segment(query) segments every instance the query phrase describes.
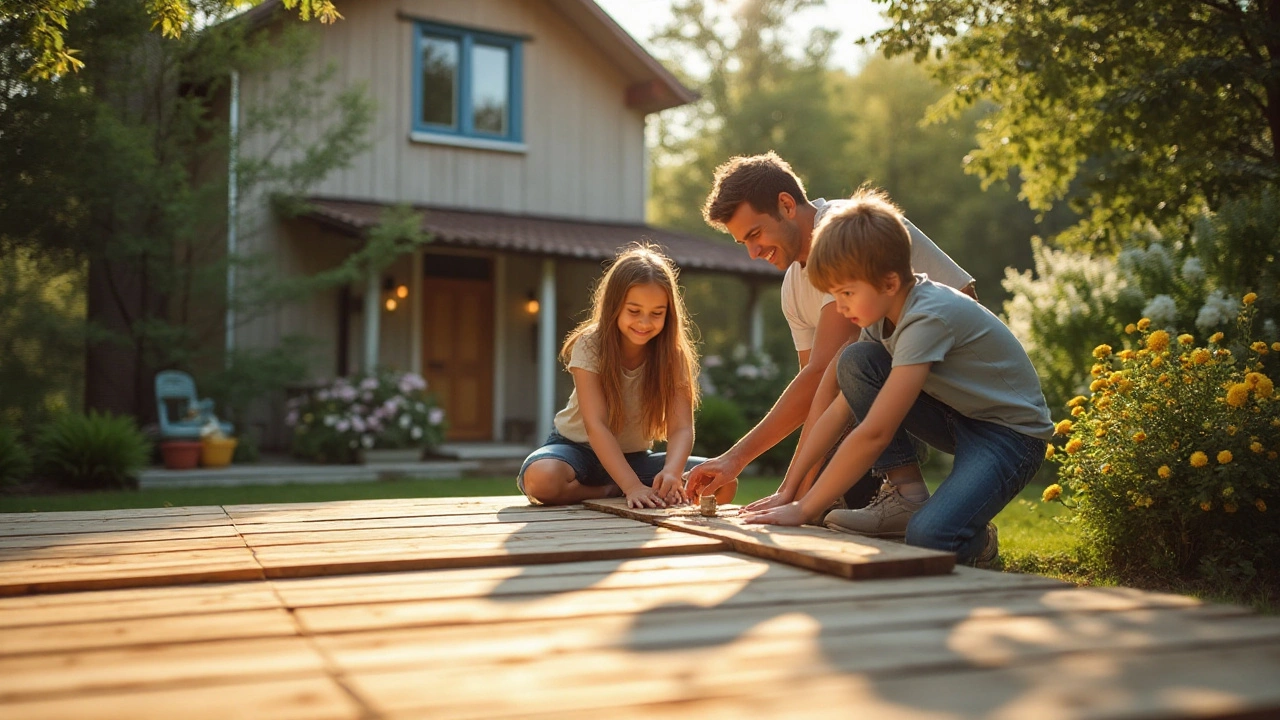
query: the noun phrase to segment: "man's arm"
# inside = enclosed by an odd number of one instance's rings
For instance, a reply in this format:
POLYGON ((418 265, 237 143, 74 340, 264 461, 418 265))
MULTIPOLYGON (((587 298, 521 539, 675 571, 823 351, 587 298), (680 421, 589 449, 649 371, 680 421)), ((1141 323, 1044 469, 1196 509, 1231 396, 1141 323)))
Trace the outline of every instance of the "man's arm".
POLYGON ((838 313, 835 302, 829 302, 822 308, 813 346, 806 357, 802 351, 800 357, 802 367, 765 417, 730 449, 720 456, 707 461, 690 472, 688 490, 691 497, 712 492, 739 475, 745 466, 782 440, 802 424, 812 406, 815 394, 824 372, 839 350, 857 335, 860 329, 838 313))

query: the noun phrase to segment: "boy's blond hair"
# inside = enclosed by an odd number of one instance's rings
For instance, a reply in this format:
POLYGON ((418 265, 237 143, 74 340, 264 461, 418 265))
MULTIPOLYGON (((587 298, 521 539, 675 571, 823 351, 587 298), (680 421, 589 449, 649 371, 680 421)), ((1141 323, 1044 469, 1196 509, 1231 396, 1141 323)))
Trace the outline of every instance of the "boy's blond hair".
POLYGON ((806 269, 810 282, 818 289, 828 291, 847 283, 860 280, 882 289, 886 275, 897 273, 903 286, 908 286, 913 278, 911 260, 911 241, 900 210, 882 190, 863 187, 841 206, 826 213, 815 229, 806 269))

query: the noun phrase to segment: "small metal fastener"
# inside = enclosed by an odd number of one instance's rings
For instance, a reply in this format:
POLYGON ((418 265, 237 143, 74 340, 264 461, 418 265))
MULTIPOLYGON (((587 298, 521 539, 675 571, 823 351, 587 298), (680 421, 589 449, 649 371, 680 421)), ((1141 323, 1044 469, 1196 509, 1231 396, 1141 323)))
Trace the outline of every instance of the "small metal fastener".
POLYGON ((717 501, 715 495, 705 495, 700 497, 700 515, 707 517, 715 517, 717 514, 717 501))

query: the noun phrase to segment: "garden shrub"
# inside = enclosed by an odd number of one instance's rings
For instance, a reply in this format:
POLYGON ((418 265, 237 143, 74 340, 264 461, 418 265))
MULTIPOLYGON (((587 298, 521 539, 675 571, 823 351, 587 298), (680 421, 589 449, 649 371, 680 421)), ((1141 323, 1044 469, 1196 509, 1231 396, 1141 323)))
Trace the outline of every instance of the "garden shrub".
POLYGON ((29 454, 19 442, 19 435, 15 429, 0 425, 0 487, 17 483, 25 479, 32 469, 32 462, 29 454))
POLYGON ((347 463, 357 461, 363 449, 384 448, 388 449, 431 448, 443 441, 446 427, 443 411, 426 391, 428 385, 421 376, 413 373, 400 374, 384 371, 352 379, 337 378, 328 386, 289 401, 286 425, 293 428, 293 452, 300 457, 326 463, 347 463))
POLYGON ((1276 474, 1280 452, 1280 402, 1274 383, 1280 376, 1280 336, 1253 337, 1256 295, 1249 293, 1238 315, 1237 342, 1228 342, 1223 332, 1215 332, 1203 343, 1190 334, 1175 335, 1145 319, 1126 328, 1128 347, 1118 351, 1104 344, 1094 349, 1090 391, 1069 401, 1071 417, 1058 422, 1056 432, 1065 439, 1047 449, 1050 457, 1060 463, 1059 483, 1046 488, 1043 499, 1067 504, 1080 526, 1085 558, 1096 570, 1120 580, 1180 581, 1220 588, 1276 587, 1280 582, 1280 479, 1276 474))
MULTIPOLYGON (((768 354, 751 351, 739 345, 727 359, 717 355, 709 355, 703 359, 701 380, 704 406, 710 401, 715 406, 715 398, 730 402, 738 408, 745 421, 745 428, 728 441, 726 450, 765 416, 791 381, 792 377, 783 372, 768 354)), ((793 434, 757 458, 756 464, 770 472, 780 472, 786 469, 794 453, 799 433, 793 434)), ((723 432, 728 435, 728 430, 710 430, 708 420, 696 421, 696 432, 723 432)))
POLYGON ((695 445, 694 454, 706 457, 715 457, 728 450, 733 444, 750 430, 751 426, 739 406, 729 399, 713 395, 705 395, 695 419, 695 445))
POLYGON ((76 413, 64 413, 49 421, 37 434, 34 445, 37 474, 78 489, 106 490, 137 487, 137 474, 150 458, 152 445, 137 427, 132 417, 92 411, 87 415, 76 413))

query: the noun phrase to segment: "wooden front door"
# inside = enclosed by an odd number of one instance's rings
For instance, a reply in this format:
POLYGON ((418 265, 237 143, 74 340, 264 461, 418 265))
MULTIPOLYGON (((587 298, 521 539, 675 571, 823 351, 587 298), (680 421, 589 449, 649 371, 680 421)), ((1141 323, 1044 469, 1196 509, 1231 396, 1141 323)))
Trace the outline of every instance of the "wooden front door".
POLYGON ((428 276, 424 284, 424 329, 423 368, 429 391, 435 394, 446 415, 449 440, 488 440, 492 438, 493 360, 494 337, 493 320, 493 280, 460 279, 428 276))

